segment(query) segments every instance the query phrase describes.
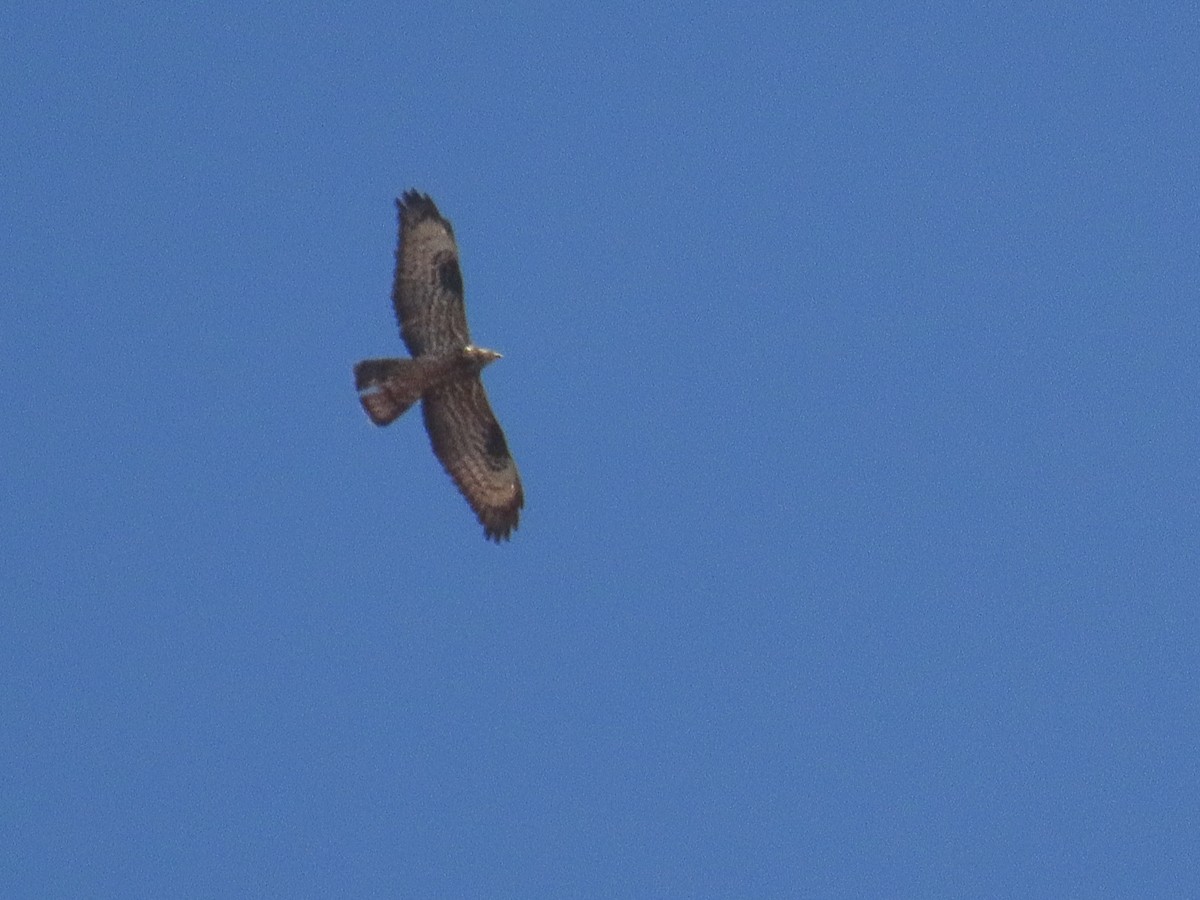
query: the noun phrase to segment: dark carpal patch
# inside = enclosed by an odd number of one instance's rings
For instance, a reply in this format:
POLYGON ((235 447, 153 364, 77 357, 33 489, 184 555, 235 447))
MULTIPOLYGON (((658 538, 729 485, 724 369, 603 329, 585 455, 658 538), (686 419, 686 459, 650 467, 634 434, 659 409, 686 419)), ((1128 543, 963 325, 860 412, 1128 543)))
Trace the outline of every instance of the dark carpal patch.
POLYGON ((463 281, 458 261, 453 257, 439 265, 438 272, 439 282, 442 288, 449 291, 459 297, 463 296, 464 290, 463 281))
POLYGON ((485 436, 485 447, 488 458, 500 464, 494 467, 500 469, 507 465, 510 455, 505 437, 497 421, 492 421, 488 427, 485 436))

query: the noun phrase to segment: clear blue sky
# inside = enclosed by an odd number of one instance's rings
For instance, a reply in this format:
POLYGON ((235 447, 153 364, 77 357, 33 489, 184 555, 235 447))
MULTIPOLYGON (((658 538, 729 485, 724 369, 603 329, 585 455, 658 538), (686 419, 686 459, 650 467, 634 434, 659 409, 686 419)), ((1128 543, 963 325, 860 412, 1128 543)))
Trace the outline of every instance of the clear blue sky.
POLYGON ((9 4, 0 15, 0 388, 0 847, 0 896, 702 897, 1179 896, 1200 882, 1200 478, 1199 25, 1183 5, 1136 15, 1123 4, 741 4, 287 4, 9 4), (524 477, 528 507, 511 544, 492 546, 438 465, 416 415, 377 430, 355 400, 352 363, 402 351, 390 307, 397 193, 427 190, 457 227, 474 338, 506 355, 484 378, 524 477))

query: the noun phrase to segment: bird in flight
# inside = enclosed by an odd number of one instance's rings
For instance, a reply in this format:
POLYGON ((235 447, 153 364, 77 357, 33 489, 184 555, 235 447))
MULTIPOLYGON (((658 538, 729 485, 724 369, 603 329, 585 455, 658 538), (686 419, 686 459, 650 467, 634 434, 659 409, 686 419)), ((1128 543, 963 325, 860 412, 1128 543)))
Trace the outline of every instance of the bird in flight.
POLYGON ((367 359, 354 366, 355 382, 363 408, 375 425, 387 426, 419 400, 433 451, 483 525, 485 536, 494 541, 507 540, 517 525, 524 498, 518 471, 480 380, 482 369, 501 357, 500 353, 472 345, 466 319, 463 283, 453 229, 429 197, 410 189, 398 200, 399 236, 392 298, 403 341, 412 358, 367 359))

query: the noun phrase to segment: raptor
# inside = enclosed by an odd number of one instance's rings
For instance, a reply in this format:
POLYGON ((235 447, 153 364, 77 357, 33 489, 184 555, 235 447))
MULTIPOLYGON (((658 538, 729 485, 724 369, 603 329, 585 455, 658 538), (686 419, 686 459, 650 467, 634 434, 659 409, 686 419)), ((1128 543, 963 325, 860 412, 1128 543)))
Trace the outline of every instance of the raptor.
POLYGON ((486 537, 497 542, 508 539, 517 526, 524 499, 520 477, 503 432, 491 408, 480 378, 482 369, 501 357, 499 353, 473 345, 466 320, 463 282, 453 229, 428 196, 411 190, 398 199, 399 236, 392 298, 403 341, 412 358, 367 359, 354 366, 355 382, 363 408, 376 426, 388 425, 419 401, 433 452, 457 486, 483 526, 486 537))

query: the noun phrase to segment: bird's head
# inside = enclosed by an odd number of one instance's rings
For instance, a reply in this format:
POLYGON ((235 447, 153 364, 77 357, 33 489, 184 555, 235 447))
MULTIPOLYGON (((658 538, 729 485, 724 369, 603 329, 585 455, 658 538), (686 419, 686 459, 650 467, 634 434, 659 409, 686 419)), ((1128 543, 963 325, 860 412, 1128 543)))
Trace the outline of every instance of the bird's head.
POLYGON ((481 369, 493 362, 502 358, 501 354, 493 350, 477 347, 473 345, 469 345, 462 350, 464 360, 481 369))

